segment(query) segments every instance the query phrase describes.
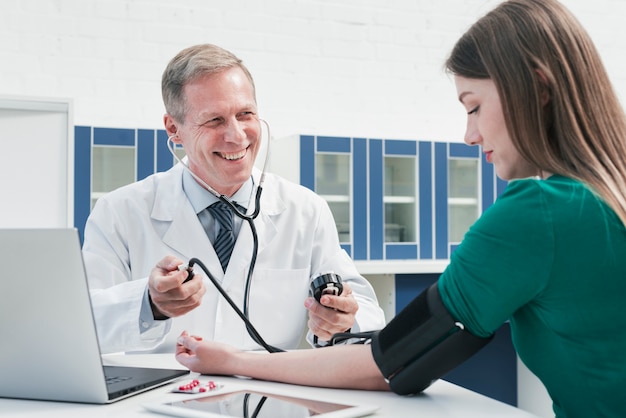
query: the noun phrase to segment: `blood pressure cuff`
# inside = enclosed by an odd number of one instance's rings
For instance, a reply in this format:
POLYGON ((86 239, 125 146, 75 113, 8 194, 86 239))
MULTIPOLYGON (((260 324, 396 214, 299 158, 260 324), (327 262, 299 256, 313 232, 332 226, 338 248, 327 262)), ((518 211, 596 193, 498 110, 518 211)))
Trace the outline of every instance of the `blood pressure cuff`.
POLYGON ((437 380, 472 356, 487 344, 494 337, 482 338, 478 337, 465 330, 463 325, 452 317, 444 305, 436 283, 419 295, 382 330, 374 334, 371 343, 374 360, 395 393, 402 395, 415 394, 421 392, 437 380))

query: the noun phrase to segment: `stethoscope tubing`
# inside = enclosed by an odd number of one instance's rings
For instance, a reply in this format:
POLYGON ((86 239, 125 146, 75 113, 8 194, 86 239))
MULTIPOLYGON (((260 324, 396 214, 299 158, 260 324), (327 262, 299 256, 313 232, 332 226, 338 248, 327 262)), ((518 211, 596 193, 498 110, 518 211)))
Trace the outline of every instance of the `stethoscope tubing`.
POLYGON ((246 328, 251 338, 269 352, 280 352, 284 350, 272 346, 266 343, 255 328, 249 319, 249 308, 248 310, 252 277, 254 270, 258 253, 258 237, 254 221, 258 216, 260 212, 260 202, 266 170, 270 155, 270 141, 271 141, 269 124, 265 120, 258 118, 259 122, 265 124, 267 132, 268 142, 265 159, 254 199, 254 211, 249 215, 241 211, 229 197, 218 192, 198 176, 190 170, 189 166, 182 161, 175 153, 172 145, 174 136, 169 136, 167 140, 167 145, 170 152, 179 163, 207 190, 220 200, 231 207, 235 215, 248 223, 250 227, 253 239, 253 249, 245 286, 243 306, 243 312, 240 310, 224 290, 205 265, 198 258, 193 258, 189 260, 189 265, 198 264, 209 278, 217 289, 246 324, 246 328))

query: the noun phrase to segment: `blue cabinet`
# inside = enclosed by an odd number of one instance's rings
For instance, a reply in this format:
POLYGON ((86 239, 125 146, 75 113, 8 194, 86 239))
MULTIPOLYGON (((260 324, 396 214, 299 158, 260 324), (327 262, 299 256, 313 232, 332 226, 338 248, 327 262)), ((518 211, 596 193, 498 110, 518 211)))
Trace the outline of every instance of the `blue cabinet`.
MULTIPOLYGON (((327 200, 335 218, 342 247, 356 260, 447 260, 469 225, 490 205, 507 184, 496 177, 492 166, 479 156, 479 149, 460 143, 367 138, 300 135, 300 183, 321 195, 327 200)), ((142 179, 155 172, 168 170, 176 162, 167 147, 167 138, 165 130, 129 129, 75 126, 75 225, 81 233, 90 211, 99 196, 123 185, 142 179)), ((185 152, 177 145, 176 152, 182 157, 185 152)))
POLYGON ((175 160, 167 147, 167 134, 164 130, 107 128, 84 126, 75 126, 74 187, 74 222, 82 240, 85 223, 94 204, 98 197, 116 188, 144 178, 158 171, 164 171, 172 167, 175 160))
POLYGON ((492 166, 481 157, 478 147, 471 147, 461 143, 300 135, 300 183, 315 191, 327 200, 335 217, 342 246, 356 260, 447 260, 467 229, 494 200, 507 184, 496 177, 492 166), (334 193, 331 186, 343 185, 334 193))

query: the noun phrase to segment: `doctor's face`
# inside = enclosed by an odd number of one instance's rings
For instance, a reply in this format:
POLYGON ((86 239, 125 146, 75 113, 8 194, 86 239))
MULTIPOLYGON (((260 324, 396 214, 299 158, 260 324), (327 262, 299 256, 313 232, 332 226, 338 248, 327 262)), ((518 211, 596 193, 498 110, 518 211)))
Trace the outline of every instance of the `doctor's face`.
POLYGON ((219 72, 202 76, 184 86, 186 116, 184 121, 176 121, 166 113, 164 120, 168 135, 175 135, 173 142, 182 144, 187 156, 190 170, 218 192, 231 197, 250 176, 260 145, 261 126, 258 117, 253 85, 239 67, 233 67, 219 72))
POLYGON ((494 164, 496 173, 501 179, 508 180, 533 176, 537 174, 537 169, 529 164, 521 155, 511 140, 505 121, 500 99, 494 82, 490 79, 478 79, 455 76, 455 82, 459 100, 467 110, 467 126, 464 140, 469 145, 481 145, 487 161, 494 164))

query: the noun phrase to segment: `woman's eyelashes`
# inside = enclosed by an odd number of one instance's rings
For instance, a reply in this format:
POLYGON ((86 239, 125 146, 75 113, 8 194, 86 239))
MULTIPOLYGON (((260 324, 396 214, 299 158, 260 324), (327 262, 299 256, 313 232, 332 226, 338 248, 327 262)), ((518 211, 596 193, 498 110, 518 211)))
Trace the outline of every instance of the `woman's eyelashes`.
POLYGON ((479 106, 477 106, 473 108, 466 114, 471 115, 477 113, 479 109, 479 106))

